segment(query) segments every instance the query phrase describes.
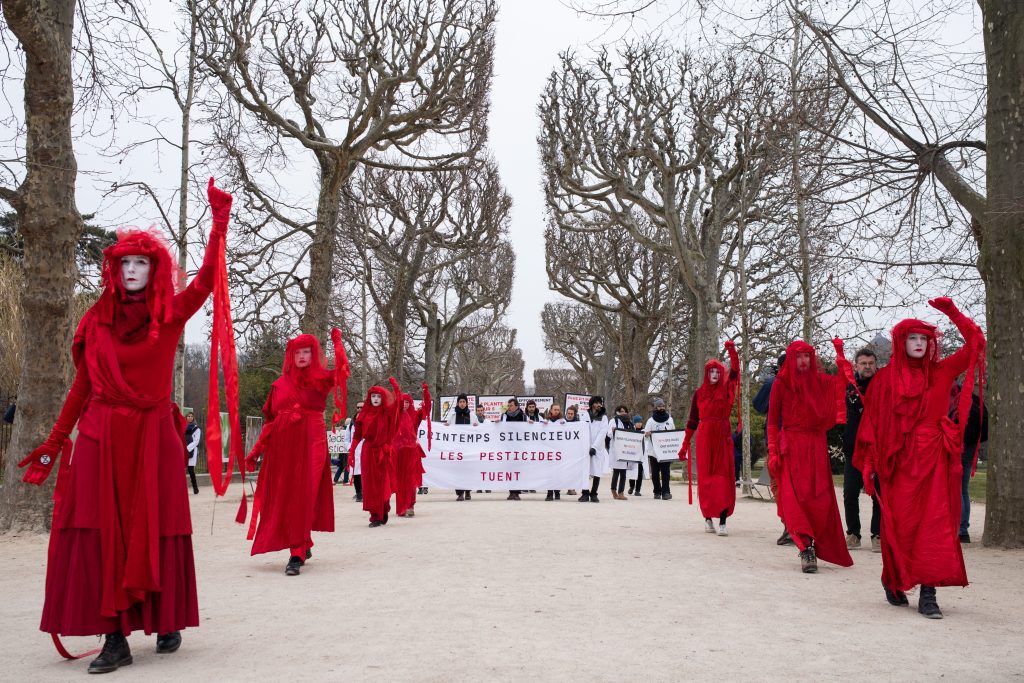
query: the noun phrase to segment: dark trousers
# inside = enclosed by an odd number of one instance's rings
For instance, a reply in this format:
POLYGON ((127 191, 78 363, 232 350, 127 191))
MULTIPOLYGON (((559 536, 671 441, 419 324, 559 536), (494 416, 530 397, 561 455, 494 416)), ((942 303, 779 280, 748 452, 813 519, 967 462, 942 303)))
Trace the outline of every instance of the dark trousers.
POLYGON ((598 492, 601 478, 598 476, 593 476, 592 478, 593 480, 590 493, 592 497, 598 496, 598 492))
POLYGON ((198 488, 195 470, 195 466, 187 466, 188 475, 189 475, 194 494, 198 494, 198 488))
POLYGON ((338 481, 343 475, 343 483, 346 484, 349 482, 349 475, 347 454, 341 454, 338 466, 333 479, 333 480, 336 485, 338 481))
POLYGON ((670 473, 671 461, 660 462, 653 457, 649 457, 649 462, 651 469, 651 477, 655 495, 663 495, 667 493, 671 493, 670 486, 670 473))
POLYGON ((352 475, 352 482, 355 489, 356 495, 361 497, 363 492, 362 489, 362 483, 361 479, 362 475, 352 475))
POLYGON ((959 535, 968 534, 970 523, 970 509, 971 505, 969 493, 969 485, 974 459, 974 453, 977 446, 973 444, 962 451, 962 461, 963 471, 961 483, 961 501, 962 505, 959 529, 959 535))
MULTIPOLYGON (((859 496, 864 484, 862 473, 853 466, 850 457, 845 459, 843 494, 847 532, 861 538, 861 528, 859 502, 859 496)), ((872 513, 870 525, 871 533, 873 537, 880 535, 880 508, 877 500, 872 496, 872 513)))
POLYGON ((611 485, 611 491, 621 493, 625 490, 626 476, 626 469, 613 469, 613 473, 611 485))

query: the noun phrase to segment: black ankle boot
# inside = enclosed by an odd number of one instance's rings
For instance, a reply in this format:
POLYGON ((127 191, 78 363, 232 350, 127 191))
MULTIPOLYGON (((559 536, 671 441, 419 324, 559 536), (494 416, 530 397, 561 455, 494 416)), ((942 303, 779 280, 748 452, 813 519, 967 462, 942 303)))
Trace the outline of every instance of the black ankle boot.
POLYGON ((883 587, 886 599, 888 603, 894 606, 903 606, 909 604, 909 600, 903 591, 895 591, 891 590, 883 584, 883 587))
POLYGON ((546 501, 553 501, 554 499, 554 495, 553 491, 548 490, 545 500, 546 501))
POLYGON ((107 634, 101 653, 89 665, 88 672, 98 674, 116 671, 121 666, 126 666, 132 664, 133 660, 126 637, 120 632, 107 634))
POLYGON ((296 576, 300 574, 301 567, 303 564, 303 560, 297 556, 291 556, 286 566, 285 573, 289 576, 296 576))
POLYGON ((180 631, 174 631, 172 632, 158 635, 156 643, 156 652, 159 654, 168 654, 178 651, 182 641, 180 631))
POLYGON ((578 500, 580 502, 590 502, 591 494, 589 490, 583 490, 578 500))
POLYGON ((942 619, 943 615, 937 603, 935 587, 929 586, 921 585, 920 590, 918 609, 919 613, 930 619, 942 619))

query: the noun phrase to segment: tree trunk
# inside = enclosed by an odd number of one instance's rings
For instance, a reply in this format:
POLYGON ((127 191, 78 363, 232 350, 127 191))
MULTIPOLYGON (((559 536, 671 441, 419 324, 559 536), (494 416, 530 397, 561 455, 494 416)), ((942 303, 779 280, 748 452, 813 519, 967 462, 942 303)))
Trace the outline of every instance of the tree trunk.
POLYGON ((329 305, 333 282, 332 273, 336 243, 336 232, 340 213, 339 194, 341 187, 351 173, 347 165, 334 158, 324 156, 320 160, 320 189, 318 199, 316 222, 313 240, 309 250, 309 275, 305 291, 306 307, 300 322, 302 332, 315 335, 322 340, 327 337, 329 322, 329 305))
POLYGON ((988 356, 992 360, 988 392, 991 415, 987 498, 984 545, 1008 548, 1024 548, 1024 463, 1019 454, 1020 435, 1024 432, 1024 347, 1021 340, 1021 317, 1024 306, 1024 123, 1024 15, 1017 0, 986 0, 983 5, 988 85, 988 106, 986 120, 987 150, 987 210, 985 216, 980 268, 987 287, 988 356))
POLYGON ((18 461, 46 438, 60 411, 72 369, 69 354, 72 321, 70 317, 77 272, 75 249, 83 224, 75 203, 76 161, 70 132, 74 100, 71 51, 76 0, 4 0, 2 7, 6 21, 24 51, 26 72, 24 83, 26 175, 13 200, 25 242, 21 299, 23 339, 32 341, 32 354, 25 354, 20 376, 16 419, 5 465, 5 483, 0 492, 0 528, 41 531, 49 528, 54 475, 43 488, 22 484, 18 461))

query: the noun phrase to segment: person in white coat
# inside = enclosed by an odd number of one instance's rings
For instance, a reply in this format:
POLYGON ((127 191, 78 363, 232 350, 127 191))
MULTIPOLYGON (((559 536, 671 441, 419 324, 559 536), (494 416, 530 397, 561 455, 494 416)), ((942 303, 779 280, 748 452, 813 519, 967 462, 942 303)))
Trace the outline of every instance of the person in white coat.
MULTIPOLYGON (((350 451, 348 457, 349 466, 352 473, 351 479, 355 492, 353 497, 356 502, 362 502, 361 459, 362 442, 358 443, 355 449, 351 449, 355 433, 355 419, 352 419, 347 428, 348 432, 346 436, 347 443, 350 444, 350 451)), ((359 401, 356 406, 356 414, 357 416, 364 406, 364 401, 359 401)))
POLYGON ((606 442, 608 434, 608 422, 602 397, 595 395, 590 398, 588 411, 590 432, 590 475, 592 479, 592 485, 590 490, 583 490, 578 502, 600 502, 598 498, 598 492, 601 476, 609 471, 608 453, 606 442))
POLYGON ((187 460, 187 471, 190 478, 194 494, 198 494, 199 491, 195 471, 195 466, 197 465, 198 453, 202 435, 202 430, 196 422, 193 412, 189 412, 186 416, 187 423, 184 440, 186 448, 187 460))
MULTIPOLYGON (((457 398, 455 409, 450 410, 445 422, 447 426, 458 425, 470 425, 474 427, 479 426, 479 421, 476 414, 469 410, 468 403, 468 396, 465 394, 460 394, 457 398)), ((460 502, 472 500, 470 490, 457 490, 456 491, 457 496, 456 500, 460 502)))
MULTIPOLYGON (((629 500, 624 493, 627 476, 630 477, 631 486, 630 493, 632 493, 633 483, 637 477, 638 463, 633 461, 613 460, 610 448, 609 457, 613 473, 611 485, 612 497, 617 500, 629 500)), ((628 414, 628 409, 623 404, 616 407, 615 415, 609 424, 608 437, 610 442, 614 443, 616 430, 634 431, 632 422, 628 414)))
POLYGON ((651 468, 651 478, 653 483, 655 499, 670 500, 672 496, 670 488, 670 473, 671 461, 660 461, 655 457, 653 447, 651 443, 651 433, 657 431, 666 431, 675 429, 674 423, 668 411, 664 399, 656 398, 653 402, 653 413, 644 426, 645 439, 644 443, 645 452, 649 454, 649 464, 651 468))

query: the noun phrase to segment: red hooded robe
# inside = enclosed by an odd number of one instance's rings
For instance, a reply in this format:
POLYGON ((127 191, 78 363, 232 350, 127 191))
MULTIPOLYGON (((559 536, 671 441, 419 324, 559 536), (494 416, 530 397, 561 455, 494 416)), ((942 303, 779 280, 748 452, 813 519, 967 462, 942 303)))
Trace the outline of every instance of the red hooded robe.
POLYGON ((56 425, 42 447, 58 449, 77 422, 79 430, 70 464, 61 467, 61 499, 54 516, 41 630, 60 635, 89 635, 138 631, 165 633, 199 625, 188 496, 181 477, 184 421, 171 399, 174 354, 187 320, 204 304, 215 282, 215 260, 223 248, 226 216, 212 230, 202 268, 185 290, 174 293, 181 273, 158 231, 134 230, 119 232, 118 242, 105 250, 102 276, 105 288, 98 302, 83 317, 74 336, 72 351, 77 373, 56 425), (150 259, 149 281, 143 293, 128 293, 122 285, 120 270, 121 257, 142 254, 150 259))
POLYGON ((400 517, 415 506, 416 499, 416 489, 422 485, 422 476, 425 471, 422 462, 426 456, 417 440, 417 429, 422 422, 430 420, 430 396, 424 384, 424 401, 419 409, 414 407, 412 397, 408 394, 402 394, 399 408, 400 412, 400 421, 394 444, 396 512, 400 517), (402 407, 407 400, 410 407, 402 407))
POLYGON ((386 522, 390 508, 390 498, 393 491, 394 478, 393 457, 393 441, 399 426, 399 406, 394 394, 381 386, 373 386, 368 390, 363 408, 356 417, 351 450, 354 454, 361 445, 360 452, 363 494, 363 509, 369 513, 371 522, 386 522), (372 394, 379 394, 382 398, 381 406, 373 406, 371 400, 372 394))
POLYGON ((706 362, 704 370, 704 381, 692 398, 690 412, 686 428, 690 434, 696 432, 697 487, 700 508, 703 518, 717 518, 724 514, 732 516, 735 505, 735 468, 730 418, 739 382, 739 360, 734 346, 729 344, 730 368, 727 374, 724 364, 715 359, 706 362), (717 368, 720 372, 718 383, 712 383, 709 378, 711 368, 717 368))
POLYGON ((288 342, 281 376, 273 384, 263 409, 265 421, 261 438, 263 458, 258 479, 248 537, 253 540, 252 555, 286 549, 302 559, 312 546, 311 531, 334 532, 334 504, 324 415, 327 399, 339 381, 337 370, 342 366, 336 361, 336 371, 330 371, 324 367, 319 340, 314 335, 301 334, 288 342), (304 348, 312 349, 312 362, 302 369, 295 365, 295 353, 304 348))
POLYGON ((888 589, 906 591, 918 584, 933 586, 966 586, 968 582, 958 534, 961 505, 963 427, 948 418, 950 388, 963 371, 969 371, 960 398, 968 404, 960 407, 960 414, 967 414, 972 394, 975 362, 983 363, 984 337, 980 329, 945 298, 932 303, 954 321, 966 342, 958 352, 940 360, 940 341, 935 325, 912 319, 902 321, 892 330, 893 354, 890 363, 875 374, 865 398, 865 408, 858 431, 854 463, 864 474, 866 489, 871 487, 872 475, 878 475, 877 495, 882 508, 882 582, 888 589), (907 337, 914 332, 928 336, 927 354, 921 359, 910 359, 905 350, 907 337))
POLYGON ((838 422, 845 422, 845 399, 846 377, 829 375, 819 370, 815 347, 797 339, 787 347, 786 359, 772 387, 767 422, 769 445, 769 468, 778 485, 777 499, 780 516, 801 552, 813 540, 818 558, 842 566, 851 566, 853 562, 847 548, 831 474, 826 432, 838 422), (809 353, 811 366, 803 371, 798 370, 798 354, 809 353))

